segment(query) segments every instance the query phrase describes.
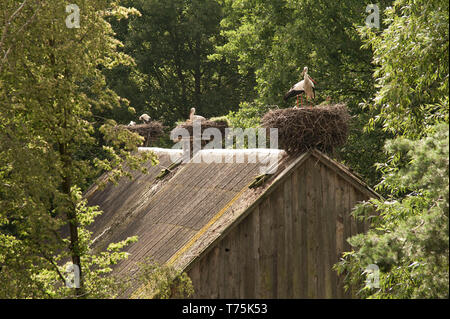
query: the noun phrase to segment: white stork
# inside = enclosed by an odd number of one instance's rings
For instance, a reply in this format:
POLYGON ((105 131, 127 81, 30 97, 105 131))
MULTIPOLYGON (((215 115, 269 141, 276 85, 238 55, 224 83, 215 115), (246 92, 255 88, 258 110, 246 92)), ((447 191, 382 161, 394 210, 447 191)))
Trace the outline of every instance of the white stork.
POLYGON ((198 120, 202 121, 206 120, 203 116, 195 115, 195 110, 196 112, 195 108, 191 108, 190 113, 190 114, 189 118, 192 123, 194 120, 198 120))
POLYGON ((139 118, 139 120, 145 123, 146 124, 148 124, 151 120, 150 116, 146 114, 142 114, 139 118))
POLYGON ((297 83, 285 94, 284 99, 286 101, 290 98, 296 96, 297 96, 297 108, 298 106, 298 96, 304 94, 306 94, 306 98, 313 99, 315 98, 315 88, 314 81, 308 74, 308 67, 304 67, 302 74, 304 78, 303 80, 297 83))

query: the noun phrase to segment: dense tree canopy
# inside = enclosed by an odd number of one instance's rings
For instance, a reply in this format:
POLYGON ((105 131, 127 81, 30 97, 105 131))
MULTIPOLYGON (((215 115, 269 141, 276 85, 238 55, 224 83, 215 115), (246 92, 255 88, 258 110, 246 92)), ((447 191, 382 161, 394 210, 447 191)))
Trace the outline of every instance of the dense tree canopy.
POLYGON ((449 48, 449 28, 449 5, 447 1, 434 0, 430 1, 396 1, 394 6, 385 11, 385 20, 388 26, 379 36, 368 28, 362 30, 363 36, 368 39, 366 44, 373 49, 374 54, 373 61, 377 67, 374 74, 378 89, 374 98, 373 107, 381 111, 375 120, 382 123, 385 130, 399 134, 414 137, 419 137, 427 134, 427 127, 440 122, 448 122, 448 114, 449 106, 448 102, 449 48))
MULTIPOLYGON (((294 101, 283 102, 283 96, 292 85, 300 80, 300 74, 304 66, 308 66, 312 77, 317 83, 317 104, 329 97, 335 102, 342 101, 346 102, 354 118, 348 144, 335 155, 353 168, 373 185, 379 177, 373 166, 375 162, 384 160, 382 149, 383 141, 388 135, 377 129, 371 132, 364 132, 363 128, 376 111, 370 112, 359 107, 360 103, 369 99, 375 92, 373 75, 372 52, 369 48, 362 48, 363 42, 358 32, 358 28, 363 26, 367 14, 365 9, 368 2, 355 1, 351 0, 334 2, 324 0, 308 1, 302 0, 281 1, 263 0, 257 1, 245 0, 223 2, 228 13, 222 21, 223 33, 228 41, 222 46, 218 47, 215 57, 219 58, 223 56, 238 60, 241 74, 256 73, 257 98, 253 100, 243 100, 240 111, 229 114, 235 125, 244 127, 258 125, 261 117, 270 108, 283 107, 291 107, 294 101)), ((382 9, 393 1, 381 1, 379 5, 382 9)))
MULTIPOLYGON (((116 1, 78 1, 82 12, 80 28, 68 28, 65 22, 67 17, 65 4, 53 1, 1 1, 0 11, 6 19, 1 21, 1 33, 0 51, 2 55, 0 79, 0 178, 0 282, 0 297, 18 297, 22 298, 61 297, 72 292, 63 288, 65 281, 65 269, 62 262, 69 260, 81 270, 81 287, 75 291, 76 295, 107 296, 112 293, 104 288, 110 283, 109 279, 102 278, 102 274, 111 271, 110 265, 127 256, 119 250, 132 239, 112 246, 107 252, 97 255, 90 251, 90 233, 86 228, 99 213, 95 207, 87 207, 81 196, 81 187, 102 168, 115 168, 114 176, 124 175, 120 165, 125 159, 133 166, 139 160, 130 155, 142 138, 134 134, 124 132, 108 145, 103 145, 105 153, 110 155, 100 158, 88 153, 96 143, 94 110, 120 106, 121 99, 105 86, 105 80, 99 66, 111 67, 117 63, 129 63, 130 58, 116 50, 119 43, 113 36, 111 26, 103 19, 108 15, 124 15, 134 12, 118 6, 116 1)), ((111 123, 105 123, 102 130, 107 130, 111 123)))
POLYGON ((422 1, 398 0, 386 11, 388 27, 379 35, 366 30, 362 32, 369 37, 368 43, 374 50, 374 61, 378 66, 374 75, 379 86, 371 107, 381 109, 380 114, 373 120, 382 122, 384 129, 395 133, 396 138, 387 142, 385 148, 389 155, 388 161, 378 164, 383 177, 377 188, 387 195, 387 200, 374 200, 359 207, 354 214, 374 216, 372 230, 366 235, 359 235, 349 240, 355 250, 348 253, 338 267, 339 271, 347 271, 349 282, 361 288, 360 295, 375 298, 449 298, 449 292, 449 219, 449 134, 448 111, 448 1, 422 1), (364 269, 369 263, 380 266, 380 288, 376 289, 364 285, 364 269))
POLYGON ((121 1, 138 9, 142 15, 126 21, 114 23, 118 38, 125 43, 124 51, 134 57, 137 66, 133 68, 122 66, 107 73, 112 87, 123 96, 129 99, 138 113, 144 112, 170 126, 177 120, 184 120, 188 118, 190 108, 195 107, 198 113, 208 117, 222 115, 236 109, 241 99, 252 89, 253 79, 252 75, 244 77, 238 75, 236 62, 222 59, 212 61, 207 57, 214 53, 215 46, 223 44, 223 38, 220 34, 220 21, 223 15, 221 5, 215 0, 196 0, 192 1, 180 0, 166 1, 162 0, 121 1))
MULTIPOLYGON (((350 135, 347 144, 335 152, 334 157, 352 168, 384 197, 361 204, 355 211, 355 216, 370 219, 372 226, 369 232, 349 239, 353 250, 346 253, 335 269, 346 274, 348 285, 363 298, 448 298, 448 167, 449 163, 448 144, 448 45, 449 3, 444 0, 379 0, 381 29, 365 26, 367 1, 291 0, 78 0, 80 23, 76 25, 75 9, 65 10, 70 1, 2 0, 0 4, 0 283, 0 298, 113 297, 120 293, 120 285, 110 274, 112 265, 127 257, 122 249, 137 238, 111 244, 104 252, 94 252, 88 227, 101 212, 87 205, 81 194, 101 172, 109 171, 112 182, 127 174, 123 164, 135 170, 144 159, 135 155, 136 147, 143 141, 141 137, 117 126, 138 118, 144 112, 170 128, 187 118, 191 107, 205 117, 226 115, 234 127, 259 127, 261 117, 270 109, 292 107, 293 101, 283 102, 283 94, 298 81, 304 65, 317 83, 317 105, 330 96, 332 102, 346 102, 352 116, 350 135), (82 286, 75 291, 65 288, 65 265, 69 261, 81 268, 82 286), (380 288, 365 286, 366 266, 374 263, 380 268, 380 288)), ((144 295, 153 295, 157 286, 161 296, 170 296, 172 277, 182 278, 188 284, 179 290, 192 293, 187 279, 172 270, 146 265, 142 275, 151 283, 144 295)))
POLYGON ((349 271, 348 283, 358 287, 360 296, 375 298, 449 298, 449 219, 449 131, 448 124, 442 124, 434 127, 430 135, 419 140, 412 140, 401 138, 388 142, 385 149, 393 156, 402 154, 407 165, 386 168, 382 185, 393 193, 388 200, 373 200, 360 206, 354 213, 358 216, 371 216, 372 228, 367 234, 354 236, 349 241, 355 250, 346 254, 345 259, 336 267, 341 271, 349 271), (380 286, 377 290, 366 286, 364 270, 369 264, 376 264, 380 269, 380 286))

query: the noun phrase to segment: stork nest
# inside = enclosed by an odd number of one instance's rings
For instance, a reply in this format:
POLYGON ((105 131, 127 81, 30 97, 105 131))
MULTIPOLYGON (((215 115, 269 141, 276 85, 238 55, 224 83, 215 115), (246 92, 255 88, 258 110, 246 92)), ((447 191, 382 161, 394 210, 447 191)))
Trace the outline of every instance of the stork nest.
MULTIPOLYGON (((207 120, 199 122, 201 121, 195 122, 201 124, 201 136, 203 136, 203 133, 206 129, 211 128, 215 128, 217 129, 221 132, 223 140, 225 137, 225 131, 229 126, 228 122, 224 120, 220 120, 214 121, 210 120, 207 120)), ((181 128, 185 129, 188 131, 192 141, 194 133, 193 132, 194 126, 192 121, 188 120, 187 121, 177 126, 176 129, 181 128)), ((180 141, 182 136, 178 136, 178 138, 176 138, 172 141, 176 142, 180 141)), ((202 146, 203 146, 210 142, 206 140, 202 140, 202 146)), ((213 139, 212 135, 210 139, 213 139)))
POLYGON ((145 138, 145 140, 143 146, 147 147, 148 146, 153 142, 155 142, 163 133, 164 127, 161 122, 157 121, 153 121, 148 123, 129 126, 123 126, 130 131, 137 133, 145 138))
POLYGON ((315 148, 330 154, 333 152, 334 147, 345 144, 348 136, 348 129, 350 117, 347 108, 345 104, 337 104, 333 105, 317 106, 313 107, 280 109, 267 112, 262 119, 262 127, 267 128, 278 128, 278 140, 279 146, 289 153, 295 153, 304 152, 310 149, 315 148))

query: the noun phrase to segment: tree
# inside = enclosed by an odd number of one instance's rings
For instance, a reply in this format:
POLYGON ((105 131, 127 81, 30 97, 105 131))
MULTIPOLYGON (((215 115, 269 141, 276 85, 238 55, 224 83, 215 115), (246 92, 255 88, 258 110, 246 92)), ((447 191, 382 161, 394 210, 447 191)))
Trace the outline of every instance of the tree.
POLYGON ((341 272, 345 272, 348 286, 358 289, 360 296, 374 298, 449 298, 449 266, 449 231, 448 226, 449 204, 449 182, 448 69, 448 1, 426 1, 396 0, 393 7, 385 11, 387 27, 380 35, 364 28, 361 33, 367 37, 367 44, 374 49, 374 62, 378 65, 374 75, 379 86, 374 99, 367 107, 379 110, 379 115, 369 123, 369 127, 377 122, 382 122, 384 130, 395 133, 396 138, 387 142, 385 148, 389 156, 387 161, 377 166, 384 176, 376 188, 386 194, 387 199, 373 200, 358 206, 354 212, 355 216, 365 217, 372 221, 371 230, 366 234, 355 236, 348 240, 354 250, 346 253, 336 268, 341 272), (380 288, 374 288, 364 284, 365 266, 376 263, 380 269, 380 288))
POLYGON ((131 154, 142 138, 125 130, 120 130, 111 122, 103 123, 101 131, 109 135, 104 139, 108 144, 103 147, 104 157, 90 156, 84 152, 97 143, 95 137, 100 125, 94 125, 97 120, 93 115, 94 110, 126 106, 125 102, 105 86, 105 80, 100 68, 110 68, 119 63, 131 63, 131 58, 116 50, 120 43, 114 38, 110 24, 104 18, 111 15, 124 17, 136 11, 120 7, 115 0, 77 1, 80 11, 80 28, 69 28, 66 22, 68 1, 23 1, 19 6, 16 1, 8 0, 0 3, 0 51, 2 55, 0 74, 0 279, 0 296, 11 298, 50 298, 66 296, 83 297, 113 296, 112 279, 104 277, 111 269, 111 265, 127 256, 120 249, 136 239, 130 238, 121 243, 111 244, 106 252, 95 253, 91 249, 92 241, 87 227, 100 212, 94 207, 88 207, 81 194, 89 180, 103 169, 111 170, 112 180, 127 174, 123 167, 124 161, 135 170, 141 161, 149 158, 131 154), (65 263, 69 261, 80 270, 81 286, 73 292, 65 288, 65 263))
POLYGON ((139 264, 136 279, 138 279, 141 285, 139 288, 134 291, 131 297, 133 299, 178 299, 191 297, 195 291, 191 280, 186 273, 181 271, 170 265, 162 265, 149 258, 139 264))
MULTIPOLYGON (((335 154, 339 159, 353 168, 359 173, 373 186, 379 181, 380 175, 374 168, 375 162, 385 160, 382 150, 383 142, 390 135, 381 131, 380 126, 376 126, 376 130, 370 132, 362 130, 369 119, 377 114, 375 110, 362 110, 359 104, 370 99, 375 92, 375 85, 373 77, 372 52, 369 48, 360 48, 363 44, 357 29, 364 24, 367 14, 365 10, 369 1, 363 2, 350 0, 335 2, 323 0, 296 0, 292 1, 266 0, 244 0, 232 1, 224 0, 226 13, 222 22, 223 33, 227 40, 226 44, 219 46, 214 57, 219 58, 225 57, 239 61, 239 70, 243 76, 255 72, 257 97, 253 99, 244 100, 239 111, 229 114, 237 125, 256 125, 268 108, 281 107, 292 107, 293 101, 285 103, 282 97, 292 85, 300 80, 300 74, 304 66, 309 66, 311 77, 317 81, 317 104, 330 96, 334 102, 342 101, 346 102, 353 117, 349 140, 346 146, 335 154)), ((393 1, 379 1, 381 9, 393 1)))
POLYGON ((449 298, 449 183, 448 179, 449 169, 449 124, 441 124, 434 127, 431 135, 418 140, 399 138, 386 144, 387 151, 393 156, 400 154, 407 158, 408 164, 400 167, 388 168, 384 171, 383 186, 393 193, 388 200, 372 200, 358 207, 354 212, 355 216, 371 216, 372 226, 370 232, 352 237, 349 241, 354 250, 344 254, 344 258, 337 266, 338 271, 348 273, 347 285, 359 289, 359 296, 374 298, 449 298), (379 288, 365 285, 365 268, 372 263, 379 267, 379 288))
POLYGON ((222 8, 217 0, 196 0, 192 1, 182 0, 152 0, 148 1, 138 0, 129 0, 122 3, 135 7, 143 14, 139 17, 134 16, 125 21, 113 23, 118 38, 125 43, 124 51, 135 59, 136 67, 119 67, 107 72, 109 86, 128 99, 139 114, 143 112, 171 127, 178 120, 187 118, 191 107, 196 107, 198 113, 208 117, 223 115, 236 108, 249 85, 253 83, 251 77, 240 77, 237 72, 237 67, 234 61, 227 62, 223 59, 212 61, 207 57, 214 53, 214 47, 224 41, 220 33, 220 20, 222 16, 222 8))
POLYGON ((439 0, 410 2, 405 0, 395 2, 394 6, 385 11, 386 21, 389 26, 380 35, 367 28, 363 28, 360 33, 367 40, 365 45, 373 49, 374 53, 373 63, 378 66, 374 73, 378 89, 368 108, 375 110, 380 113, 372 123, 380 122, 385 130, 414 138, 424 136, 427 132, 427 127, 443 121, 448 123, 448 105, 449 41, 448 25, 449 21, 449 2, 439 0))

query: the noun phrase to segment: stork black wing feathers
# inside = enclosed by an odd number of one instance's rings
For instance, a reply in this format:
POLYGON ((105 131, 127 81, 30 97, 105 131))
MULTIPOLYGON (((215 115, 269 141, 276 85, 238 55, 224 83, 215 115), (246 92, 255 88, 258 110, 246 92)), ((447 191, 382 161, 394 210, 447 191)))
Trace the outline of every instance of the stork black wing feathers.
POLYGON ((294 97, 300 94, 302 94, 305 92, 302 90, 294 90, 292 89, 286 93, 284 97, 284 101, 287 101, 289 98, 294 97))

